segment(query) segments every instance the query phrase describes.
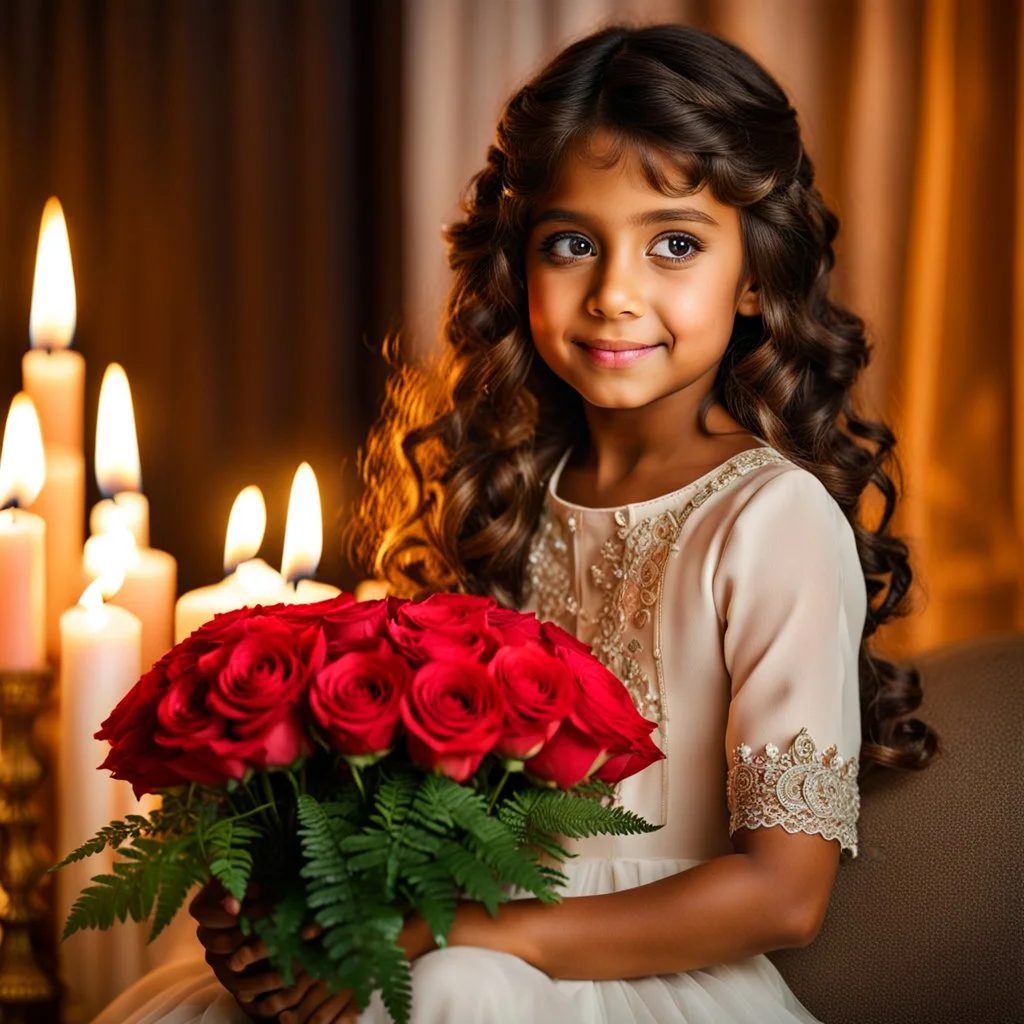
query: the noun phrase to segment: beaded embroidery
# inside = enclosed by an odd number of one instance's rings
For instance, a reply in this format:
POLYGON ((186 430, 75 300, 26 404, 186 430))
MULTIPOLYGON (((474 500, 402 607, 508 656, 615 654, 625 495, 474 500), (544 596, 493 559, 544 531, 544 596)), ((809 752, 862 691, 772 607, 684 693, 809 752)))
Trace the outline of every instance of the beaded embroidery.
POLYGON ((857 856, 857 822, 860 804, 857 780, 858 762, 856 756, 844 761, 834 745, 820 753, 806 729, 802 729, 786 753, 781 752, 773 743, 766 743, 762 753, 755 756, 746 744, 735 747, 728 775, 728 804, 730 812, 729 836, 739 828, 753 828, 780 825, 789 833, 811 833, 839 841, 842 848, 857 856))
MULTIPOLYGON (((614 513, 616 529, 601 547, 601 563, 590 567, 590 575, 601 596, 592 648, 600 661, 623 681, 640 713, 661 725, 664 738, 666 717, 661 645, 661 595, 665 571, 686 520, 706 501, 740 477, 766 464, 786 461, 771 448, 755 448, 732 457, 679 508, 641 519, 630 528, 627 513, 623 508, 614 513), (652 653, 655 671, 654 679, 639 661, 647 646, 652 653)), ((580 612, 579 596, 574 593, 569 558, 569 537, 576 522, 567 525, 545 508, 529 557, 527 587, 537 599, 538 618, 549 619, 573 632, 580 612)))

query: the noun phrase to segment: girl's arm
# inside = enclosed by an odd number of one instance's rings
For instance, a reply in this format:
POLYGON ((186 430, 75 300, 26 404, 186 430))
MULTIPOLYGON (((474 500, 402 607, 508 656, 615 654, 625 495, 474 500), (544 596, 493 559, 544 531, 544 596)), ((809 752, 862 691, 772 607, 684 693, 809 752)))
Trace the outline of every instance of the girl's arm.
MULTIPOLYGON (((774 949, 809 944, 821 927, 838 864, 839 843, 811 834, 788 834, 780 826, 737 831, 732 838, 738 852, 722 856, 670 877, 614 894, 568 898, 556 905, 545 905, 533 899, 505 903, 495 919, 478 903, 461 906, 449 938, 449 945, 471 945, 512 953, 555 978, 600 980, 629 978, 691 970, 748 957, 774 949)), ((424 924, 417 920, 404 940, 413 956, 434 947, 424 924)))

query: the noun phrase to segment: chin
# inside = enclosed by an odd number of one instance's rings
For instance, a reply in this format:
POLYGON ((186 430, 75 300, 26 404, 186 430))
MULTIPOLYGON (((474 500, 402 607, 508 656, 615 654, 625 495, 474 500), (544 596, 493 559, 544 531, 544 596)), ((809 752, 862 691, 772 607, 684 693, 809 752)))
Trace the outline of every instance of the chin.
POLYGON ((586 403, 597 408, 612 410, 629 410, 638 409, 646 406, 658 399, 659 395, 646 392, 642 389, 637 387, 624 387, 620 385, 611 387, 588 387, 577 388, 586 403))

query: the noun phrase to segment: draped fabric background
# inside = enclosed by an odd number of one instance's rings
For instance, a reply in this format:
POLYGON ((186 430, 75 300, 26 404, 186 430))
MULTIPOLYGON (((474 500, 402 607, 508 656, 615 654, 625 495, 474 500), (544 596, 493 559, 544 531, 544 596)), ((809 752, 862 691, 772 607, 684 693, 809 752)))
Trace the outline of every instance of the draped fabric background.
POLYGON ((836 276, 838 296, 867 319, 875 353, 862 387, 862 402, 897 427, 907 490, 897 527, 909 538, 918 579, 913 616, 888 629, 887 647, 903 654, 972 635, 1024 627, 1021 551, 1024 523, 1024 9, 1020 0, 563 0, 407 0, 404 32, 406 117, 403 154, 405 315, 411 337, 421 351, 431 344, 447 279, 439 227, 457 214, 457 196, 483 160, 502 102, 524 78, 571 39, 610 21, 678 20, 717 32, 751 52, 782 82, 798 111, 822 191, 842 219, 836 276))
POLYGON ((259 483, 271 512, 264 557, 279 561, 289 478, 303 458, 318 471, 325 505, 324 579, 350 586, 361 573, 340 557, 340 520, 355 491, 354 459, 379 399, 383 370, 375 349, 401 321, 411 355, 430 349, 446 282, 441 225, 456 215, 458 195, 484 156, 502 100, 565 42, 609 20, 679 20, 711 29, 751 50, 787 87, 799 112, 823 192, 842 217, 837 285, 840 296, 868 319, 876 350, 861 398, 900 432, 907 491, 899 525, 911 541, 919 581, 915 614, 890 631, 889 646, 909 653, 967 636, 1024 626, 1021 586, 1024 482, 1024 0, 419 0, 150 0, 0 0, 0 407, 19 389, 39 217, 47 195, 60 196, 68 218, 80 301, 76 346, 88 360, 86 441, 91 444, 100 376, 112 359, 125 365, 135 392, 145 487, 153 506, 153 542, 178 557, 180 591, 217 579, 228 508, 243 484, 259 483))
POLYGON ((145 491, 152 505, 153 544, 178 557, 180 589, 217 582, 230 503, 244 484, 259 483, 268 499, 267 561, 279 565, 290 479, 300 461, 310 460, 320 480, 325 511, 325 548, 320 578, 354 583, 340 554, 339 509, 354 494, 353 457, 374 411, 380 364, 374 352, 398 311, 400 283, 394 249, 399 244, 397 3, 265 0, 250 3, 0 0, 0 399, 4 410, 20 383, 19 358, 28 345, 28 318, 39 217, 49 194, 60 196, 68 222, 78 290, 77 348, 87 359, 87 447, 92 443, 100 380, 107 362, 123 363, 134 392, 145 491))

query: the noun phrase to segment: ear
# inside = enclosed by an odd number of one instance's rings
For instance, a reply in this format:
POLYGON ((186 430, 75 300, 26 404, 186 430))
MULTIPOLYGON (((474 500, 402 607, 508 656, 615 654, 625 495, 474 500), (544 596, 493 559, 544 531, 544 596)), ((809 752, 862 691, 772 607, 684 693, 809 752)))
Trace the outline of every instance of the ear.
POLYGON ((759 287, 757 282, 752 278, 744 284, 737 303, 737 313, 746 316, 759 316, 762 311, 759 287))

